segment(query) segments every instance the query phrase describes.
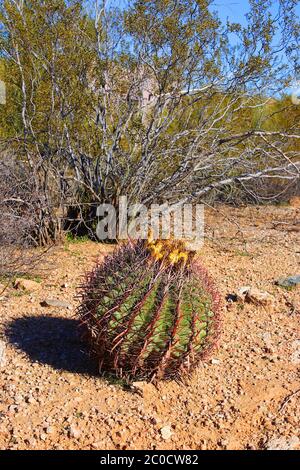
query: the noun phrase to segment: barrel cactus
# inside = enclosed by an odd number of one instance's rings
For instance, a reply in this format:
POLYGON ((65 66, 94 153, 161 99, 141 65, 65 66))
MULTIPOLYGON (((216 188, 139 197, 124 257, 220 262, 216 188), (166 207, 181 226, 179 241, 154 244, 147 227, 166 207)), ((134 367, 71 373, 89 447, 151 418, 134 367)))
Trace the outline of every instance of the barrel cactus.
POLYGON ((207 354, 216 341, 219 329, 219 296, 207 274, 194 258, 193 253, 185 250, 183 242, 150 240, 146 243, 141 241, 119 247, 114 254, 98 264, 88 276, 80 291, 81 303, 78 312, 92 351, 98 357, 100 370, 113 372, 130 379, 173 378, 191 370, 203 356, 207 354))

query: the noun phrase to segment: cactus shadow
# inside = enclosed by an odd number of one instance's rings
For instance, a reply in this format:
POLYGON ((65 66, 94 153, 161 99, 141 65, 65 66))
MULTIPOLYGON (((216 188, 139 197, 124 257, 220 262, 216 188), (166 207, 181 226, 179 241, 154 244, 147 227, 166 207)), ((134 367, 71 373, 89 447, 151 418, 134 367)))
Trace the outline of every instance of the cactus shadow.
POLYGON ((88 349, 81 339, 78 321, 59 317, 41 316, 27 316, 29 317, 17 318, 6 325, 5 333, 9 342, 18 349, 23 351, 32 361, 51 366, 55 369, 80 374, 95 376, 99 375, 97 362, 93 358, 89 356, 88 349))

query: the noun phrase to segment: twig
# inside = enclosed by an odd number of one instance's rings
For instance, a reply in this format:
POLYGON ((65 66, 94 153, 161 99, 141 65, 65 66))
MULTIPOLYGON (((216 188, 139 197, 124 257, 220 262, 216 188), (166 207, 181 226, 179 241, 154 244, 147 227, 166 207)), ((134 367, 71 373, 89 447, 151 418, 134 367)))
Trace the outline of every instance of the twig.
POLYGON ((286 397, 283 401, 279 409, 279 414, 282 411, 292 398, 296 395, 300 393, 300 389, 297 390, 286 397))

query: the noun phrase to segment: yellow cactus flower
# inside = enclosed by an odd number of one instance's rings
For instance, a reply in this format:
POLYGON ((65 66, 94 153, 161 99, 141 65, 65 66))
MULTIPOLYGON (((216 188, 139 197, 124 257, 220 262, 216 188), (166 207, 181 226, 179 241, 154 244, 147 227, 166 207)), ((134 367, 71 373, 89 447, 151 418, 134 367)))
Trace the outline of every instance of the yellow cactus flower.
POLYGON ((184 243, 180 241, 174 240, 154 240, 152 232, 149 232, 149 236, 147 242, 147 246, 155 260, 159 261, 164 259, 168 264, 174 265, 180 262, 187 263, 189 259, 189 253, 185 249, 184 243))

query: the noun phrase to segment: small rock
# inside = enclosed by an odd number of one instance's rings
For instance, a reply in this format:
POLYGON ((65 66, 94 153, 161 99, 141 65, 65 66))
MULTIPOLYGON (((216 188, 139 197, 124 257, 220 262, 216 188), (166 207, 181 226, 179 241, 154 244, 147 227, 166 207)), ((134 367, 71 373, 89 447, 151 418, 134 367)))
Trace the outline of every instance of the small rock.
POLYGON ((234 302, 232 303, 239 302, 244 302, 247 294, 251 289, 251 286, 243 286, 236 291, 238 292, 232 293, 227 295, 226 300, 229 302, 234 302))
POLYGON ((291 360, 294 365, 299 365, 300 363, 300 340, 295 340, 294 342, 293 340, 292 346, 293 350, 294 350, 291 357, 291 360))
POLYGON ((218 365, 222 362, 220 360, 216 359, 212 359, 211 362, 212 365, 218 365))
POLYGON ((274 352, 273 344, 272 340, 272 336, 270 332, 263 332, 262 335, 261 335, 265 345, 264 350, 265 352, 273 354, 274 352))
POLYGON ((153 416, 150 418, 151 423, 154 425, 159 425, 157 424, 161 423, 161 419, 159 417, 153 416))
POLYGON ((43 441, 46 441, 48 436, 46 435, 48 434, 43 433, 40 435, 40 439, 43 441))
POLYGON ((72 308, 71 304, 65 301, 62 301, 54 299, 47 299, 42 302, 41 301, 41 306, 44 307, 53 307, 67 309, 71 310, 72 308))
POLYGON ((25 441, 27 445, 31 448, 35 447, 37 443, 36 439, 32 438, 30 439, 29 439, 25 441))
POLYGON ((14 287, 19 290, 30 292, 34 292, 40 289, 41 287, 42 286, 38 283, 34 281, 26 279, 19 278, 18 280, 17 278, 14 284, 14 287))
POLYGON ((10 405, 8 409, 9 413, 17 413, 18 411, 18 407, 15 405, 10 405))
POLYGON ((236 294, 238 301, 240 301, 244 302, 247 294, 251 289, 251 286, 241 286, 243 287, 239 288, 236 294))
POLYGON ((23 396, 19 394, 15 395, 14 401, 16 405, 20 405, 23 401, 23 396))
POLYGON ((275 307, 275 297, 267 292, 264 292, 252 287, 246 294, 245 299, 245 301, 253 304, 258 306, 271 307, 275 307))
POLYGON ((94 442, 96 443, 92 443, 92 448, 97 450, 100 449, 100 446, 98 442, 94 442))
POLYGON ((132 385, 133 390, 143 397, 146 398, 148 397, 149 399, 153 398, 154 395, 156 391, 155 387, 153 384, 141 381, 139 382, 134 382, 132 385))
POLYGON ((26 403, 31 404, 35 403, 35 399, 31 396, 29 396, 25 398, 26 403))
POLYGON ((45 430, 46 434, 53 434, 54 432, 54 428, 52 426, 48 426, 45 430))
POLYGON ((75 426, 70 426, 69 431, 69 435, 70 437, 75 439, 79 439, 81 435, 81 431, 77 428, 73 427, 75 426))
POLYGON ((132 387, 137 390, 143 391, 145 387, 147 384, 147 382, 141 381, 137 382, 133 382, 132 384, 132 387))
POLYGON ((278 438, 273 438, 269 440, 266 446, 267 451, 268 450, 294 450, 300 447, 300 440, 297 436, 293 436, 289 438, 280 437, 278 438))
POLYGON ((5 367, 7 363, 6 356, 6 346, 4 342, 0 340, 0 368, 5 367))
POLYGON ((161 435, 164 440, 169 440, 171 438, 172 434, 173 434, 170 426, 164 426, 160 431, 161 435))
POLYGON ((202 439, 199 444, 200 444, 200 449, 203 450, 207 450, 207 441, 204 439, 202 439))
POLYGON ((228 441, 225 439, 223 439, 219 441, 218 444, 219 446, 225 449, 226 449, 228 445, 228 441))
POLYGON ((285 278, 280 278, 275 284, 278 286, 285 288, 292 288, 298 286, 296 285, 300 285, 300 275, 297 275, 293 276, 285 278))

